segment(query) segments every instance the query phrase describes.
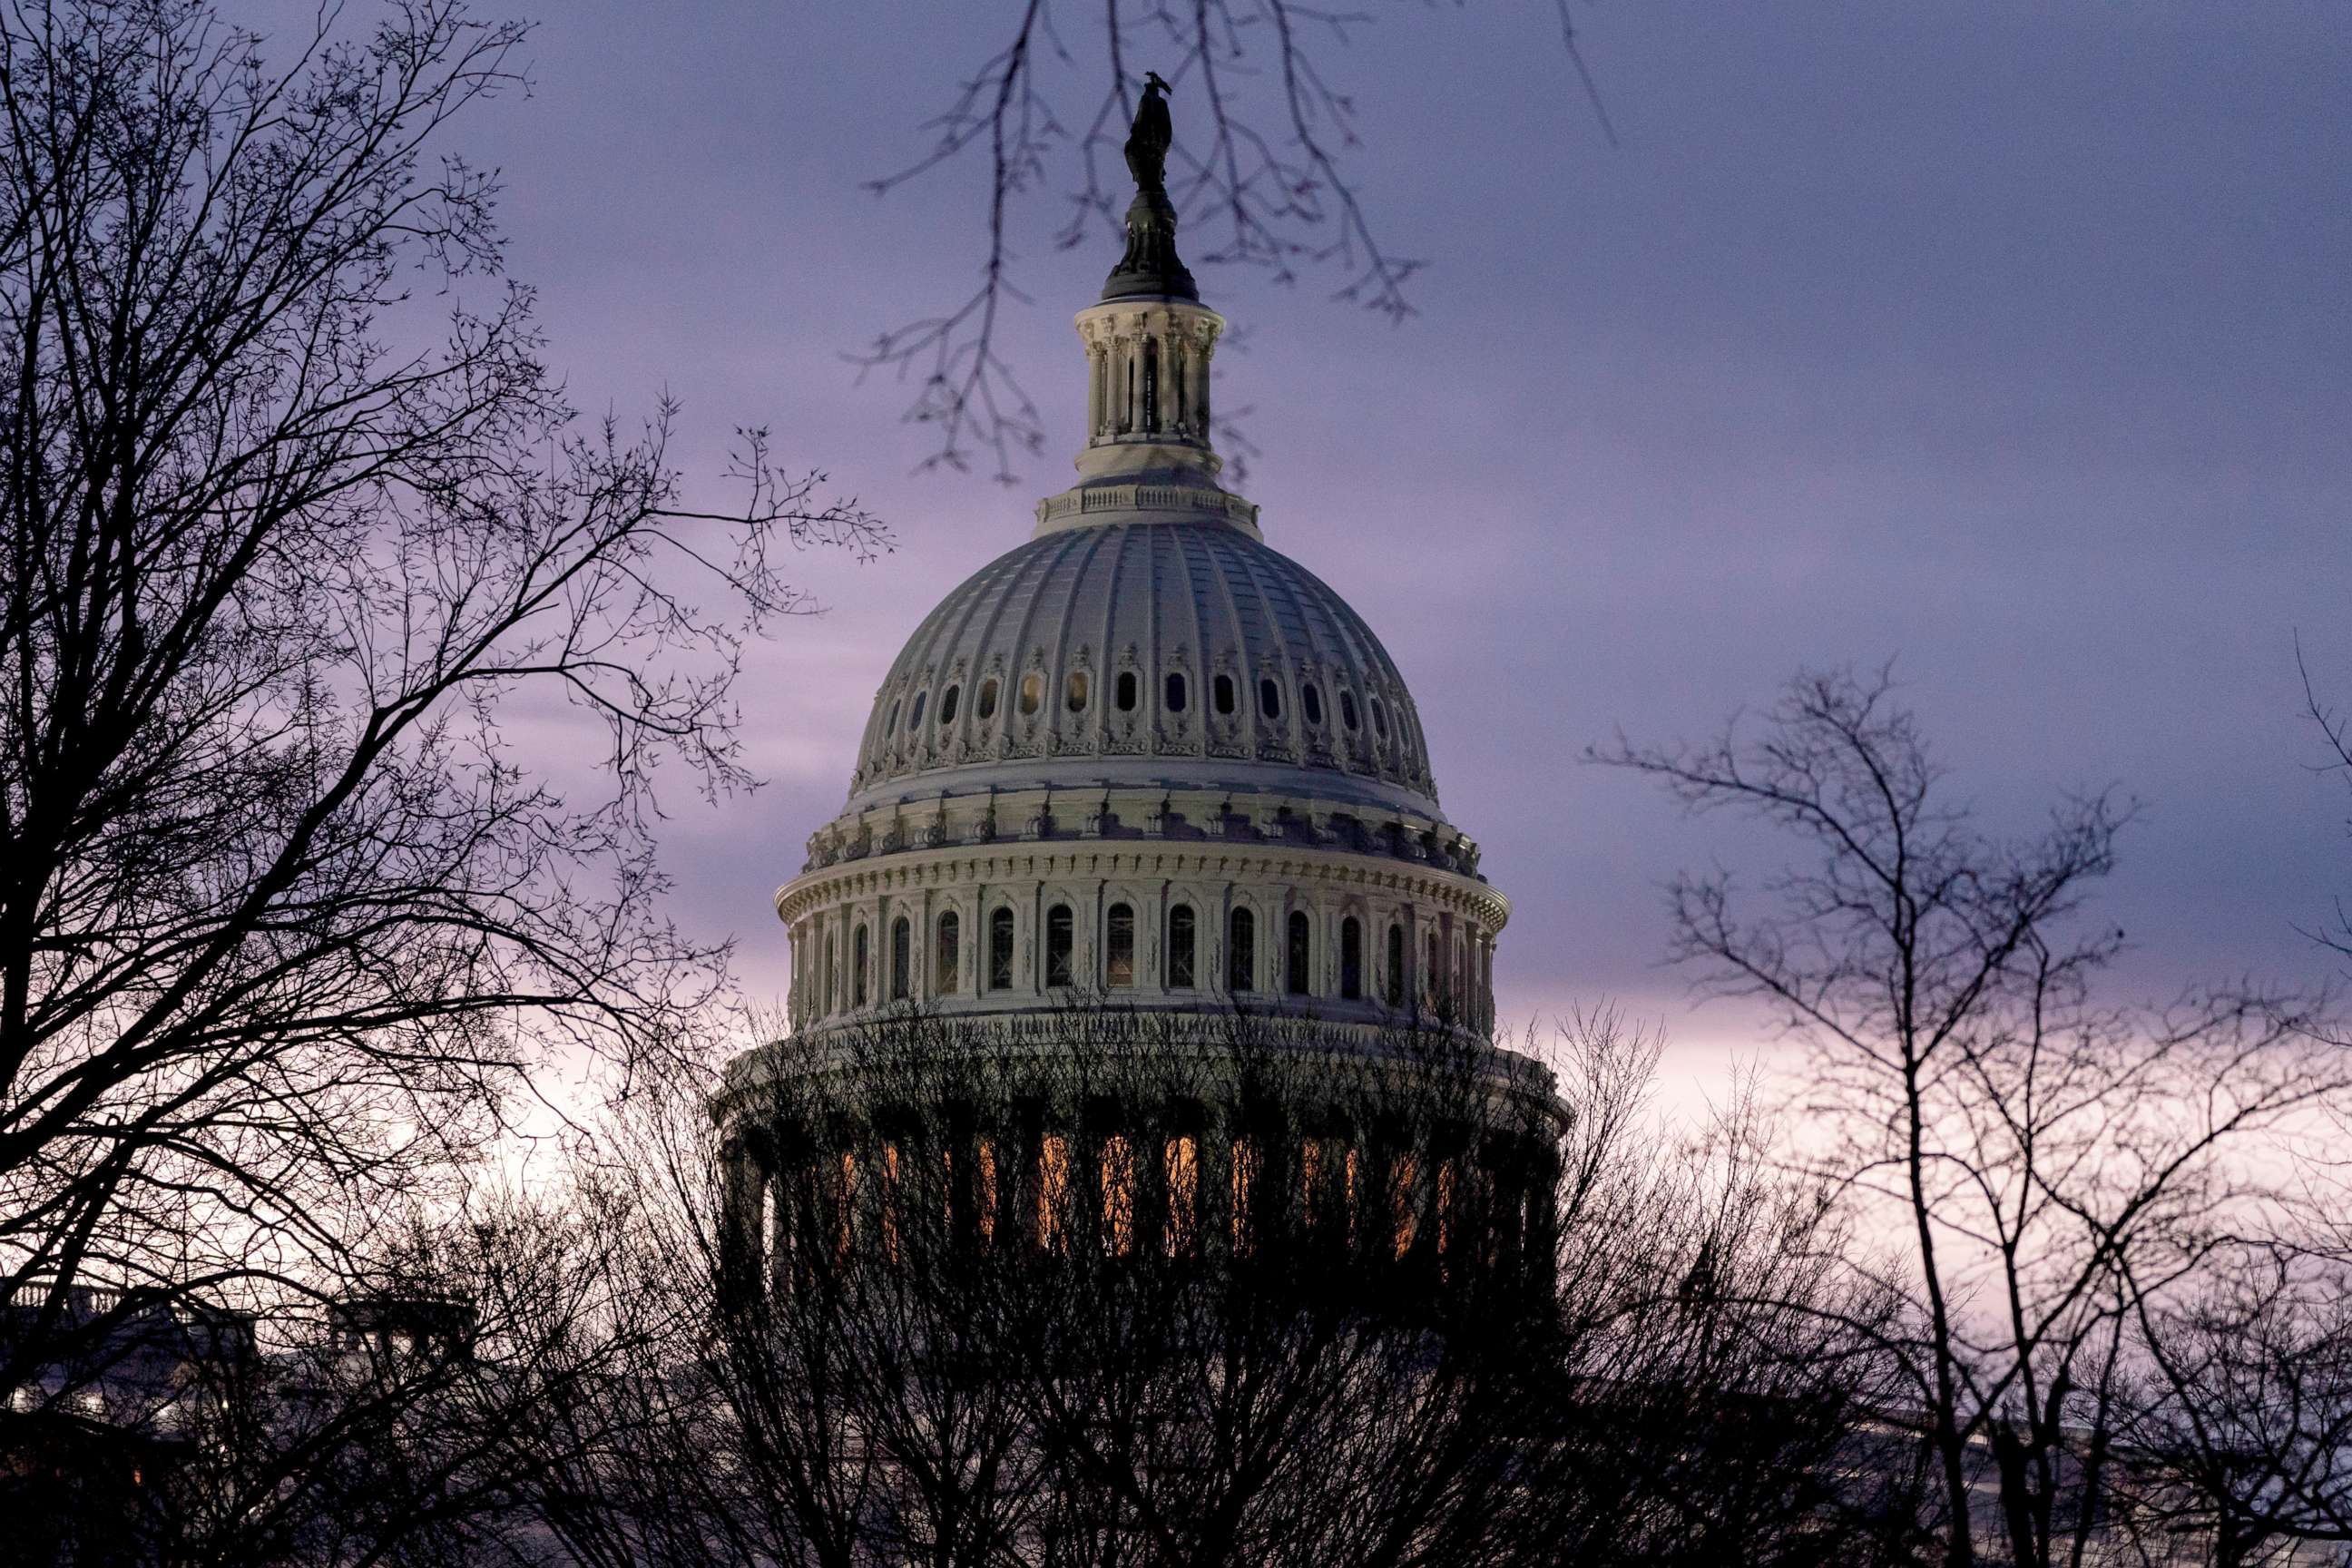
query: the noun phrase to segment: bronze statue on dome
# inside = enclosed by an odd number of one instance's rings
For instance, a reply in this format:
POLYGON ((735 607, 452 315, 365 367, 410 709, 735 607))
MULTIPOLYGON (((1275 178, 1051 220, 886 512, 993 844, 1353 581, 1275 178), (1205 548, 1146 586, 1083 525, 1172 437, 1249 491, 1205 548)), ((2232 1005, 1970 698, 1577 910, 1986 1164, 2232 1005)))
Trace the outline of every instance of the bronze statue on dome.
POLYGON ((1124 154, 1131 174, 1141 192, 1164 193, 1165 156, 1172 142, 1172 125, 1164 95, 1171 90, 1169 84, 1155 72, 1147 72, 1143 97, 1124 147, 1124 154))
POLYGON ((1167 297, 1198 301, 1195 281, 1178 256, 1174 243, 1179 218, 1165 186, 1165 162, 1172 142, 1172 125, 1165 96, 1171 89, 1156 72, 1146 72, 1145 89, 1123 152, 1138 190, 1125 217, 1126 247, 1106 283, 1101 299, 1167 297))

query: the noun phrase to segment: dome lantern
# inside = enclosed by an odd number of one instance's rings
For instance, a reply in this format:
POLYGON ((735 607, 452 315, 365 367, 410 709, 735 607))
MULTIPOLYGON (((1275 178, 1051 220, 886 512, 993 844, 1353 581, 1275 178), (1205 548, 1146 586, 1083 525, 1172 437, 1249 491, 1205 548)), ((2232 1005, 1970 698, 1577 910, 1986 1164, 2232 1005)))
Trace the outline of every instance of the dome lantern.
POLYGON ((1201 303, 1194 280, 1176 251, 1178 216, 1164 184, 1164 158, 1171 135, 1162 79, 1151 73, 1125 150, 1138 189, 1125 219, 1126 247, 1095 304, 1077 313, 1075 321, 1088 359, 1087 439, 1076 462, 1085 486, 1149 481, 1212 488, 1222 463, 1211 446, 1211 361, 1224 319, 1201 303))

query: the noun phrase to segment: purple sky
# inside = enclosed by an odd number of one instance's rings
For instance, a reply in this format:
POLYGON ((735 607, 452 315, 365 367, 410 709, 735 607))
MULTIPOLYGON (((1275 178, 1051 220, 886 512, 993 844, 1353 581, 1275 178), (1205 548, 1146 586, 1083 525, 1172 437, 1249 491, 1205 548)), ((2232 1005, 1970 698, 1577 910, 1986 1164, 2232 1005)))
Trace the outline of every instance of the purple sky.
MULTIPOLYGON (((1673 1028, 1694 1072, 1744 1026, 1662 970, 1661 880, 1680 864, 1746 853, 1729 823, 1688 824, 1636 780, 1576 764, 1590 741, 1700 734, 1804 664, 1895 658, 1932 736, 1994 824, 2030 829, 2055 790, 2118 783, 2149 802, 2106 909, 2137 942, 2127 981, 2151 994, 2201 974, 2315 978, 2331 966, 2296 933, 2352 888, 2339 795, 2299 713, 2295 632, 2325 684, 2352 704, 2352 315, 2344 281, 2352 260, 2352 16, 2338 4, 1699 5, 1584 5, 1581 39, 1623 143, 1605 145, 1539 5, 1391 6, 1328 64, 1360 105, 1363 194, 1395 249, 1433 262, 1402 328, 1325 300, 1328 286, 1202 268, 1202 291, 1250 340, 1221 361, 1223 405, 1252 405, 1265 535, 1345 594, 1385 639, 1420 700, 1447 814, 1486 845, 1486 870, 1517 904, 1496 972, 1506 1018, 1612 998, 1673 1028)), ((583 408, 636 414, 665 387, 685 401, 688 468, 715 476, 731 426, 758 421, 896 525, 900 552, 869 567, 811 556, 807 578, 834 607, 759 651, 745 718, 769 790, 711 812, 681 796, 667 841, 683 920, 740 939, 740 971, 757 993, 780 988, 787 952, 768 900, 840 801, 872 689, 927 607, 981 563, 1027 537, 1034 496, 1067 484, 1084 384, 1069 313, 1091 300, 1116 247, 1055 251, 1050 200, 1019 216, 1017 281, 1033 299, 1003 342, 1055 433, 1016 489, 912 468, 929 449, 898 386, 856 384, 840 352, 968 290, 979 259, 982 168, 955 165, 879 201, 858 185, 923 150, 919 126, 1009 26, 1002 1, 664 6, 567 0, 531 43, 534 91, 475 117, 463 144, 507 171, 512 270, 541 287, 553 358, 583 408)), ((1176 95, 1179 140, 1198 109, 1176 95)))

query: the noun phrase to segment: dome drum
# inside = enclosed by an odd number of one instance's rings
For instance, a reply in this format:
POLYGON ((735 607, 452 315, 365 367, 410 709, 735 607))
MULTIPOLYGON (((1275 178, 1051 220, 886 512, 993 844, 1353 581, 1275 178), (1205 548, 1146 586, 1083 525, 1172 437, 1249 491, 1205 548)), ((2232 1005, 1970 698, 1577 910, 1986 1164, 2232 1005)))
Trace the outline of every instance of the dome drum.
POLYGON ((1163 1011, 1218 1011, 1234 1005, 1377 1027, 1432 1020, 1475 1033, 1490 1026, 1493 942, 1509 910, 1499 893, 1458 873, 1297 846, 998 845, 917 852, 837 867, 797 879, 778 896, 778 913, 792 932, 794 965, 790 1010, 795 1030, 842 1026, 909 1011, 953 1016, 1048 1014, 1090 1001, 1163 1011))

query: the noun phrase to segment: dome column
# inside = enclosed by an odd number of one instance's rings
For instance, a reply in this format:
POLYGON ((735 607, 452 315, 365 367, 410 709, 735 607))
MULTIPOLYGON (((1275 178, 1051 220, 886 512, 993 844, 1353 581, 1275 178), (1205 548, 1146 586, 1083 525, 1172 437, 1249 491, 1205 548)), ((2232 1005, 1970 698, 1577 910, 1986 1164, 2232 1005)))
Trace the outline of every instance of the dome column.
POLYGON ((1075 321, 1089 360, 1089 439, 1075 463, 1084 479, 1113 479, 1150 471, 1190 476, 1195 483, 1216 474, 1223 465, 1210 445, 1208 384, 1214 343, 1225 326, 1222 316, 1195 301, 1171 299, 1109 300, 1079 312, 1075 321))

